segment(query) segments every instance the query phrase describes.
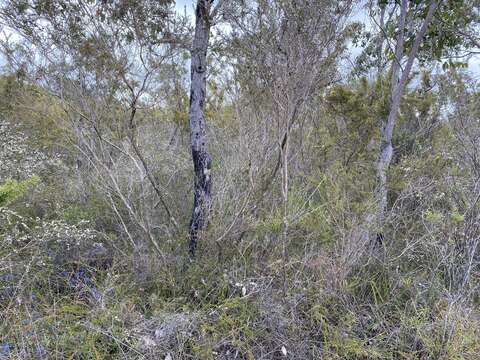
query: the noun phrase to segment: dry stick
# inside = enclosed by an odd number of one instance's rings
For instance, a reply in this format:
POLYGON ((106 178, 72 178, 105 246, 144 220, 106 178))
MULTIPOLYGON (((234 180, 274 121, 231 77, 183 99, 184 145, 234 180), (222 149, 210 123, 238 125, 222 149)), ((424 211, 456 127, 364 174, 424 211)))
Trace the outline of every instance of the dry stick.
MULTIPOLYGON (((123 81, 130 91, 132 98, 131 109, 129 121, 130 129, 131 130, 129 138, 130 142, 135 153, 141 162, 145 172, 148 179, 155 191, 161 203, 176 231, 179 232, 178 224, 175 219, 173 215, 165 201, 163 195, 158 186, 150 171, 146 161, 141 152, 135 140, 135 133, 136 127, 134 122, 137 109, 136 105, 140 96, 146 87, 150 77, 153 71, 147 71, 147 73, 143 79, 142 84, 140 88, 136 94, 133 88, 126 78, 124 74, 122 74, 122 79, 123 81)), ((140 55, 141 61, 144 66, 144 60, 141 54, 140 55)))
MULTIPOLYGON (((383 50, 383 42, 386 41, 389 48, 393 53, 392 45, 389 40, 388 37, 387 31, 385 29, 385 7, 383 7, 381 11, 380 18, 380 23, 377 22, 374 16, 371 17, 373 21, 379 28, 381 32, 381 37, 379 40, 380 45, 379 47, 380 49, 379 54, 382 54, 383 50)), ((395 8, 393 8, 391 12, 389 14, 388 19, 391 19, 395 10, 395 8)), ((397 65, 401 67, 401 64, 399 59, 395 58, 393 59, 397 64, 397 65)), ((379 56, 380 61, 381 63, 381 56, 379 56)))
MULTIPOLYGON (((111 171, 98 157, 90 146, 86 145, 88 149, 92 155, 93 159, 105 170, 113 185, 115 190, 129 212, 132 218, 145 233, 159 254, 164 258, 164 255, 155 239, 153 238, 151 234, 145 226, 140 220, 135 212, 132 208, 128 201, 122 193, 117 181, 113 175, 111 171)), ((97 170, 100 175, 101 173, 93 161, 93 160, 87 157, 97 170)), ((81 148, 77 147, 81 152, 85 154, 81 148)))
MULTIPOLYGON (((154 189, 159 199, 159 200, 167 214, 171 223, 173 224, 177 232, 179 232, 178 224, 175 219, 164 199, 162 193, 158 187, 156 182, 151 173, 145 159, 139 149, 134 138, 133 133, 134 129, 132 129, 132 133, 129 139, 133 149, 135 153, 139 159, 145 171, 146 176, 154 189)), ((133 118, 135 115, 136 109, 134 106, 132 109, 132 113, 131 117, 133 118)))
POLYGON ((297 119, 297 113, 301 104, 301 101, 304 100, 304 97, 299 97, 296 102, 293 110, 283 135, 277 159, 276 165, 274 169, 269 177, 266 181, 263 187, 260 199, 261 200, 265 194, 276 176, 282 162, 282 155, 285 150, 290 132, 297 119))
POLYGON ((287 254, 288 230, 289 228, 288 215, 288 197, 289 193, 288 180, 288 163, 289 145, 289 141, 290 129, 287 123, 286 134, 286 139, 285 146, 282 153, 283 160, 282 179, 283 184, 282 188, 283 202, 283 230, 282 243, 283 271, 283 286, 284 294, 286 294, 287 281, 287 277, 286 272, 287 272, 286 265, 288 255, 287 254))
MULTIPOLYGON (((222 7, 225 0, 218 0, 217 4, 216 5, 212 10, 210 14, 210 18, 213 20, 215 20, 215 18, 219 13, 222 7)), ((213 3, 213 0, 210 1, 213 3)))
POLYGON ((268 179, 266 180, 261 193, 260 200, 262 199, 271 184, 276 176, 282 162, 282 154, 285 148, 288 138, 293 127, 298 117, 298 113, 300 108, 305 102, 314 85, 314 80, 319 76, 319 72, 311 75, 310 80, 305 89, 302 95, 297 97, 292 111, 287 122, 288 124, 284 132, 281 143, 275 167, 268 179))
POLYGON ((112 207, 114 211, 121 223, 123 228, 127 235, 134 249, 136 248, 136 244, 127 227, 114 202, 111 196, 111 194, 108 194, 108 197, 110 201, 112 207))
POLYGON ((216 239, 216 243, 220 243, 221 240, 228 234, 235 224, 240 215, 242 214, 245 209, 249 199, 252 193, 252 190, 250 190, 248 194, 245 196, 245 200, 239 211, 235 214, 234 218, 230 224, 226 229, 221 236, 216 239))
MULTIPOLYGON (((140 352, 136 349, 123 341, 114 336, 111 332, 108 331, 95 326, 92 323, 84 321, 86 322, 80 322, 79 324, 84 327, 88 330, 97 332, 112 339, 119 344, 125 347, 139 355, 143 358, 145 358, 145 355, 140 352)), ((122 349, 122 351, 125 357, 125 354, 122 349)))
MULTIPOLYGON (((123 195, 116 181, 108 168, 98 159, 93 150, 87 145, 90 152, 91 152, 97 163, 101 165, 106 171, 111 180, 114 185, 116 191, 129 211, 131 215, 146 234, 149 239, 152 243, 157 251, 162 257, 164 256, 158 244, 149 231, 145 226, 141 224, 127 200, 123 195)), ((92 124, 92 126, 96 135, 100 141, 105 142, 130 158, 136 163, 133 157, 114 144, 110 142, 103 137, 92 119, 87 116, 67 102, 66 104, 73 110, 83 118, 92 124)), ((165 202, 163 202, 171 221, 173 219, 173 224, 176 225, 176 223, 171 214, 165 202)), ((154 189, 162 200, 161 194, 155 183, 154 189)), ((133 124, 133 119, 136 113, 132 113, 129 120, 131 125, 133 124)), ((137 156, 142 159, 141 154, 137 149, 137 156)), ((143 159, 142 163, 145 169, 146 164, 143 159)), ((145 170, 147 174, 150 174, 147 167, 145 170)), ((145 78, 142 86, 146 85, 145 84, 146 79, 145 78)), ((149 181, 152 182, 153 178, 149 177, 149 181)), ((78 146, 77 148, 83 153, 83 152, 78 146)), ((63 110, 68 114, 67 109, 63 110)), ((128 236, 131 238, 130 234, 127 232, 128 236)), ((134 101, 139 97, 137 96, 134 101)), ((176 229, 178 230, 177 225, 176 229)), ((131 90, 133 92, 132 87, 131 90)))

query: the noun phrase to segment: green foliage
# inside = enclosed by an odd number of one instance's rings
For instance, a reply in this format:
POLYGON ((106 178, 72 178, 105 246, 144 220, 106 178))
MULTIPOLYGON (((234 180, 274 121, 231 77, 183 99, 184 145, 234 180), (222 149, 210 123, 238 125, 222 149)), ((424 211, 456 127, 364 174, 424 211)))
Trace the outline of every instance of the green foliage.
POLYGON ((428 209, 425 215, 426 220, 433 223, 437 223, 441 222, 443 218, 442 214, 436 213, 428 209))
MULTIPOLYGON (((455 59, 455 56, 471 46, 470 40, 468 36, 458 36, 459 32, 464 34, 469 33, 474 33, 475 26, 478 26, 480 20, 475 10, 471 11, 476 7, 478 11, 478 4, 473 0, 456 0, 443 3, 437 12, 434 19, 425 36, 425 40, 422 44, 420 54, 420 59, 425 62, 432 59, 437 60, 451 56, 455 59)), ((451 60, 447 63, 453 66, 461 64, 451 60)), ((421 1, 417 6, 424 6, 421 1)), ((426 14, 424 10, 421 14, 426 14)), ((409 36, 414 36, 414 33, 409 36)))
POLYGON ((256 358, 250 348, 253 344, 263 333, 261 329, 257 329, 255 324, 260 315, 256 305, 247 299, 243 298, 235 297, 226 300, 217 307, 212 318, 200 324, 200 332, 201 336, 200 341, 196 341, 191 345, 193 354, 203 359, 214 359, 215 349, 218 344, 226 341, 232 348, 232 352, 239 351, 242 357, 246 359, 252 359, 256 358))
POLYGON ((383 359, 388 358, 387 352, 381 351, 375 344, 375 339, 362 339, 359 335, 355 333, 355 328, 360 325, 360 319, 358 315, 347 309, 340 309, 340 306, 336 303, 339 299, 330 298, 327 296, 323 301, 311 304, 308 313, 312 322, 318 329, 321 335, 324 348, 323 357, 327 359, 355 359, 359 358, 372 359, 383 359))
POLYGON ((455 211, 450 214, 450 217, 453 222, 458 222, 456 223, 463 222, 465 220, 465 216, 461 214, 456 211, 455 211))
POLYGON ((325 99, 327 106, 327 118, 329 122, 327 125, 328 130, 333 142, 341 153, 342 165, 351 167, 351 165, 371 161, 376 154, 371 144, 378 138, 379 134, 378 125, 385 115, 387 110, 387 105, 383 87, 379 85, 381 80, 372 84, 363 78, 352 86, 337 86, 332 89, 325 99))
POLYGON ((46 150, 52 150, 58 146, 65 145, 72 136, 73 132, 65 118, 65 105, 59 100, 40 87, 28 83, 17 76, 9 75, 0 77, 0 91, 2 95, 0 102, 0 114, 5 118, 11 118, 15 120, 12 122, 20 131, 27 135, 26 140, 29 146, 37 149, 46 150))
MULTIPOLYGON (((394 134, 394 156, 389 175, 389 211, 382 230, 384 238, 374 243, 366 239, 375 205, 376 165, 381 125, 388 113, 390 73, 320 87, 305 103, 290 132, 287 217, 289 225, 287 239, 283 239, 284 217, 280 169, 263 193, 262 177, 274 170, 282 127, 274 122, 283 110, 271 103, 269 81, 279 86, 283 97, 282 80, 291 84, 296 97, 304 85, 287 72, 278 77, 276 65, 290 67, 288 55, 277 51, 283 24, 268 2, 261 2, 274 27, 266 28, 267 19, 252 10, 250 26, 261 22, 260 32, 239 36, 230 50, 240 50, 236 65, 224 72, 220 66, 208 74, 206 114, 211 135, 215 185, 209 227, 199 235, 199 248, 195 260, 186 253, 186 231, 190 214, 191 161, 188 145, 186 52, 172 54, 151 78, 159 87, 139 97, 153 101, 139 101, 135 126, 124 121, 132 105, 122 97, 128 92, 117 83, 124 75, 136 90, 136 78, 124 72, 124 64, 85 31, 85 17, 71 20, 73 47, 90 76, 84 84, 76 76, 70 85, 87 88, 73 110, 41 88, 26 81, 26 72, 2 78, 0 148, 0 233, 0 359, 6 346, 12 359, 44 358, 75 359, 346 359, 477 359, 480 355, 478 264, 479 91, 477 86, 456 67, 441 75, 422 70, 406 88, 394 134), (132 132, 166 203, 180 225, 174 229, 129 141, 132 132), (160 251, 153 252, 149 240, 157 241, 160 251), (242 72, 230 78, 230 69, 242 72), (267 69, 260 77, 254 70, 267 69)), ((143 37, 163 28, 162 18, 156 30, 150 20, 167 14, 171 2, 87 3, 98 11, 99 21, 119 30, 117 41, 149 47, 143 37), (135 30, 127 19, 146 20, 144 29, 135 30)), ((77 3, 17 1, 19 21, 26 21, 34 2, 37 15, 71 14, 77 3)), ((449 29, 444 34, 432 33, 422 51, 427 59, 440 56, 437 48, 457 49, 466 39, 448 39, 449 29)), ((281 0, 277 9, 315 21, 318 13, 304 14, 300 2, 281 0)), ((342 36, 359 35, 359 43, 375 56, 374 33, 352 34, 360 29, 357 23, 342 36)), ((412 30, 424 16, 426 1, 409 2, 416 17, 412 30)), ((309 21, 297 21, 293 29, 315 45, 316 38, 304 29, 309 21)), ((444 4, 452 17, 466 3, 444 4)), ((445 25, 461 25, 462 19, 445 18, 445 25)), ((334 11, 339 2, 330 1, 325 9, 334 11)), ((387 36, 394 37, 396 29, 388 23, 387 36)), ((414 34, 407 32, 407 49, 414 34)), ((336 67, 321 63, 335 74, 336 67)), ((395 1, 380 1, 382 5, 394 5, 395 1)), ((439 14, 432 31, 438 31, 439 14)), ((70 73, 58 77, 69 80, 70 73)))
POLYGON ((72 37, 78 41, 84 38, 84 34, 81 30, 85 28, 85 21, 90 21, 80 16, 85 10, 94 11, 99 20, 105 23, 112 25, 123 26, 122 38, 130 42, 134 40, 141 40, 150 44, 155 44, 165 27, 169 12, 169 8, 174 0, 163 0, 161 1, 150 1, 115 3, 104 3, 94 4, 88 1, 80 3, 67 3, 60 1, 10 1, 5 5, 5 9, 19 20, 27 23, 29 27, 27 29, 31 32, 36 31, 35 24, 35 20, 40 22, 40 19, 47 19, 55 16, 59 17, 77 14, 68 24, 64 24, 60 27, 60 23, 56 23, 57 27, 72 37), (144 27, 142 32, 134 31, 129 20, 133 18, 143 23, 144 27))
MULTIPOLYGON (((474 0, 456 0, 452 1, 440 2, 428 27, 425 35, 421 42, 417 57, 422 65, 434 62, 441 62, 444 69, 453 68, 462 68, 466 67, 465 61, 457 61, 471 50, 469 49, 477 47, 478 41, 474 38, 478 35, 476 30, 480 22, 478 11, 478 2, 474 0)), ((363 74, 383 63, 378 57, 386 58, 389 62, 393 62, 395 46, 384 46, 384 53, 380 53, 378 44, 381 38, 387 37, 387 41, 395 41, 398 33, 399 10, 398 1, 380 0, 370 7, 371 14, 376 17, 375 21, 377 25, 381 9, 385 9, 384 29, 374 32, 370 30, 360 29, 354 36, 355 44, 363 49, 362 53, 356 58, 356 67, 354 71, 358 74, 363 74)), ((404 32, 405 42, 404 54, 409 54, 420 26, 427 15, 431 1, 410 1, 408 5, 407 18, 407 26, 404 32)))
POLYGON ((19 182, 15 180, 8 180, 0 185, 0 207, 6 206, 10 204, 25 194, 31 186, 39 182, 40 180, 38 176, 34 176, 26 180, 19 182))

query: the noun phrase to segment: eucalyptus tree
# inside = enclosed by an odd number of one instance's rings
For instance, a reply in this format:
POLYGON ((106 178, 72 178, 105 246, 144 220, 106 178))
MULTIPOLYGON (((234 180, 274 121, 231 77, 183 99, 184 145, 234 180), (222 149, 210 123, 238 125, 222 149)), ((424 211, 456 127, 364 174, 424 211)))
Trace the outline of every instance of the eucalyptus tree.
POLYGON ((189 114, 190 141, 194 171, 194 201, 189 230, 189 247, 191 255, 195 254, 199 234, 206 226, 208 219, 208 214, 211 202, 211 196, 212 182, 211 173, 212 159, 208 151, 205 129, 205 112, 207 68, 207 57, 211 28, 218 19, 219 12, 223 4, 223 0, 197 0, 195 12, 195 32, 191 49, 191 80, 189 114))
POLYGON ((386 82, 389 101, 385 118, 381 119, 379 152, 376 165, 377 179, 376 199, 378 207, 374 222, 379 229, 378 241, 383 238, 381 230, 386 218, 388 205, 388 185, 387 174, 394 155, 394 148, 392 142, 393 135, 405 89, 411 77, 416 60, 423 64, 430 62, 443 62, 448 66, 454 66, 459 64, 455 60, 471 48, 475 36, 473 30, 478 22, 478 4, 474 1, 448 1, 444 0, 412 1, 408 0, 394 1, 383 0, 370 4, 371 15, 378 29, 378 33, 359 59, 364 62, 368 57, 364 55, 369 53, 374 60, 370 63, 376 65, 379 77, 383 77, 385 66, 389 69, 390 80, 386 82), (470 37, 462 36, 462 32, 468 33, 470 37))
POLYGON ((413 8, 415 4, 411 3, 407 0, 402 0, 399 11, 400 12, 397 25, 397 33, 391 71, 390 100, 388 115, 386 120, 383 124, 381 129, 380 152, 377 164, 378 190, 379 211, 378 220, 383 223, 387 208, 387 171, 391 163, 393 152, 392 139, 394 127, 398 116, 398 112, 402 95, 413 65, 424 37, 433 18, 434 13, 439 5, 439 1, 430 1, 426 9, 426 12, 414 34, 412 34, 413 42, 410 49, 405 50, 405 32, 409 23, 413 25, 415 12, 413 8), (411 16, 407 20, 407 13, 411 16), (405 64, 403 61, 405 57, 407 58, 405 64))

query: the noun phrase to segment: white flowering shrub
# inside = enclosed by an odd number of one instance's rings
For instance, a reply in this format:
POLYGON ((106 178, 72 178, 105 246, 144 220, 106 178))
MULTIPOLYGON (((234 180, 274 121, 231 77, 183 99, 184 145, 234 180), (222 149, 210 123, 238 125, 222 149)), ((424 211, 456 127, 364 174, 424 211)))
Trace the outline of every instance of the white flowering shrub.
POLYGON ((45 259, 59 270, 67 270, 66 267, 78 266, 94 261, 100 256, 105 255, 106 250, 102 242, 100 242, 98 232, 88 227, 88 222, 81 222, 75 225, 69 224, 62 220, 43 221, 36 219, 36 225, 30 225, 27 223, 32 222, 16 213, 5 209, 0 209, 0 224, 10 225, 8 232, 1 234, 0 243, 3 249, 9 248, 12 252, 6 255, 11 258, 14 257, 19 261, 29 261, 35 258, 41 258, 45 259), (22 259, 21 256, 31 254, 31 258, 22 259))
POLYGON ((0 183, 9 178, 20 179, 29 178, 38 173, 43 169, 48 161, 47 156, 40 151, 28 145, 26 137, 20 132, 16 126, 9 122, 4 120, 0 120, 0 183))
MULTIPOLYGON (((27 335, 31 333, 46 334, 50 337, 54 337, 57 331, 52 326, 58 326, 41 315, 45 305, 54 302, 62 302, 68 304, 68 301, 99 302, 104 294, 98 289, 95 274, 96 268, 108 254, 97 232, 91 229, 88 223, 69 224, 61 220, 45 220, 28 218, 6 207, 1 207, 0 212, 0 308, 4 309, 9 306, 13 306, 14 312, 4 312, 5 319, 0 322, 0 334, 4 334, 10 345, 10 353, 15 354, 20 358, 38 358, 38 348, 43 349, 42 353, 47 351, 47 343, 27 335), (8 328, 8 322, 20 324, 17 328, 8 328)), ((60 332, 66 325, 58 325, 60 332)))

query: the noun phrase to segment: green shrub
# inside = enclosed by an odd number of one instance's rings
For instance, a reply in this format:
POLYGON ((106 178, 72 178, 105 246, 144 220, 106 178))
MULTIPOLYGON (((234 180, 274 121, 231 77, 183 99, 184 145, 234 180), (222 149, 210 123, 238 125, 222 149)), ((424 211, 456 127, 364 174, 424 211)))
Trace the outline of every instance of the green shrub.
POLYGON ((36 176, 33 176, 28 179, 20 182, 10 179, 3 183, 0 187, 0 207, 7 206, 23 195, 27 192, 29 187, 37 183, 40 179, 36 176))

